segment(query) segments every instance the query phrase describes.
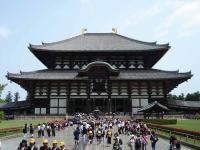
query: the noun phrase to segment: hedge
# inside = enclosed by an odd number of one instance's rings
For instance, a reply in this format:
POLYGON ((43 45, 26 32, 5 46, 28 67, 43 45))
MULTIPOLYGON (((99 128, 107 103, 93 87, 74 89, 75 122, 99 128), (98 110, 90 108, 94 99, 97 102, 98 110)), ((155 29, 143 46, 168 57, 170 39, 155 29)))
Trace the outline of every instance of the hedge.
POLYGON ((141 120, 142 122, 154 124, 164 125, 168 125, 177 124, 177 119, 145 119, 141 120))
POLYGON ((0 121, 4 119, 4 114, 5 116, 4 112, 5 111, 0 111, 0 121))

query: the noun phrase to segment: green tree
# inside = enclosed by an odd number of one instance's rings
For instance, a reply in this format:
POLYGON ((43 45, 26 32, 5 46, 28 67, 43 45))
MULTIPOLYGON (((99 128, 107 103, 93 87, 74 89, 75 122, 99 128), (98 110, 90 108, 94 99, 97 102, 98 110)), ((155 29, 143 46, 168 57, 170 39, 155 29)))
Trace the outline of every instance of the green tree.
POLYGON ((9 90, 8 93, 5 98, 5 101, 8 102, 12 102, 12 98, 13 98, 12 94, 9 90))
POLYGON ((2 100, 1 95, 7 84, 0 84, 0 101, 3 101, 3 98, 2 100))
POLYGON ((185 100, 185 97, 183 93, 180 93, 182 94, 178 96, 178 99, 181 100, 185 100))
POLYGON ((0 111, 0 120, 3 120, 4 118, 4 111, 0 111))
POLYGON ((19 92, 15 92, 17 93, 14 93, 14 102, 18 102, 20 97, 19 94, 19 92))
POLYGON ((193 93, 188 93, 186 96, 185 100, 188 101, 200 101, 200 92, 198 91, 193 93))

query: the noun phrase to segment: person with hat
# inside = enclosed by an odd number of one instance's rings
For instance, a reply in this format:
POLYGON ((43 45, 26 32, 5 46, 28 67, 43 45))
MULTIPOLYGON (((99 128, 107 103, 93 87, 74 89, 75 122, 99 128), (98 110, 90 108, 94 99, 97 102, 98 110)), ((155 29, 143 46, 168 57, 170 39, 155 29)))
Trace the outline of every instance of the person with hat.
POLYGON ((23 139, 18 148, 18 150, 27 150, 27 141, 24 139, 23 139))
POLYGON ((110 144, 111 144, 112 132, 110 128, 108 128, 106 136, 107 140, 107 143, 110 144))
POLYGON ((52 142, 52 146, 51 150, 59 150, 61 149, 57 146, 58 144, 57 140, 53 140, 52 142))
POLYGON ((43 142, 43 146, 41 146, 39 150, 51 150, 49 146, 48 148, 48 139, 44 139, 43 142))
POLYGON ((93 131, 92 127, 89 127, 88 131, 88 135, 89 143, 92 144, 93 142, 94 135, 94 131, 93 131))
POLYGON ((34 138, 31 138, 29 142, 29 146, 28 146, 27 150, 37 150, 39 149, 35 146, 35 142, 36 143, 34 138))
POLYGON ((96 132, 97 143, 98 141, 99 145, 101 142, 102 132, 100 128, 98 128, 96 132))
POLYGON ((65 148, 65 144, 62 140, 60 143, 60 150, 67 150, 65 148))

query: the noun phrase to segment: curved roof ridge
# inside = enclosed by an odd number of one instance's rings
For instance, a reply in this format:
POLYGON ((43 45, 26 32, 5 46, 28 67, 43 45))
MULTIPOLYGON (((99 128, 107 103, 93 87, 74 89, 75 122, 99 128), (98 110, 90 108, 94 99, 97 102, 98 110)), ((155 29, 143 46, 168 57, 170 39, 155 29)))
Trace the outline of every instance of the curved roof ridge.
POLYGON ((91 68, 88 68, 93 65, 97 65, 101 64, 99 65, 104 65, 108 66, 111 70, 115 71, 119 71, 119 70, 115 68, 107 62, 101 61, 97 60, 99 61, 95 61, 88 63, 90 64, 87 64, 85 68, 84 68, 79 71, 83 71, 91 68))
MULTIPOLYGON (((157 41, 151 42, 149 42, 138 40, 131 38, 130 38, 126 36, 124 36, 120 34, 115 34, 115 35, 119 36, 128 40, 134 41, 139 43, 152 45, 157 46, 169 46, 169 43, 163 44, 157 44, 157 41)), ((113 32, 113 34, 114 34, 114 33, 113 32)))
POLYGON ((49 43, 43 42, 44 45, 49 45, 62 43, 68 41, 72 40, 84 35, 85 34, 81 35, 82 34, 75 36, 62 40, 54 42, 47 42, 49 43))
POLYGON ((78 35, 76 36, 75 36, 62 40, 54 42, 47 42, 49 43, 45 42, 40 42, 43 44, 41 45, 40 45, 36 44, 38 45, 33 44, 29 44, 30 47, 34 46, 38 47, 36 46, 43 46, 57 44, 61 43, 75 39, 83 35, 78 35))
POLYGON ((108 63, 103 61, 95 61, 93 62, 92 62, 88 64, 87 64, 85 68, 79 70, 78 72, 79 74, 83 74, 89 71, 92 67, 101 66, 106 67, 108 70, 116 75, 118 75, 120 71, 121 70, 116 69, 108 63))
POLYGON ((177 70, 168 70, 156 69, 152 68, 151 70, 157 71, 160 72, 173 73, 179 73, 179 72, 178 68, 177 70))
POLYGON ((94 61, 87 64, 85 68, 86 68, 91 65, 96 64, 103 64, 107 65, 114 70, 118 70, 115 68, 107 62, 98 60, 96 61, 94 61))

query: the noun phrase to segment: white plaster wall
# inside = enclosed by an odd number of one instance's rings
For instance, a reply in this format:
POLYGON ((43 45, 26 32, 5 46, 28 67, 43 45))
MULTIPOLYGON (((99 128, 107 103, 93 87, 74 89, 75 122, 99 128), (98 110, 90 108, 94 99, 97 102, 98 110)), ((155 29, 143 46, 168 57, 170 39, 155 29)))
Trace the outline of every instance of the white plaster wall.
POLYGON ((139 107, 139 99, 132 99, 132 107, 139 107))

